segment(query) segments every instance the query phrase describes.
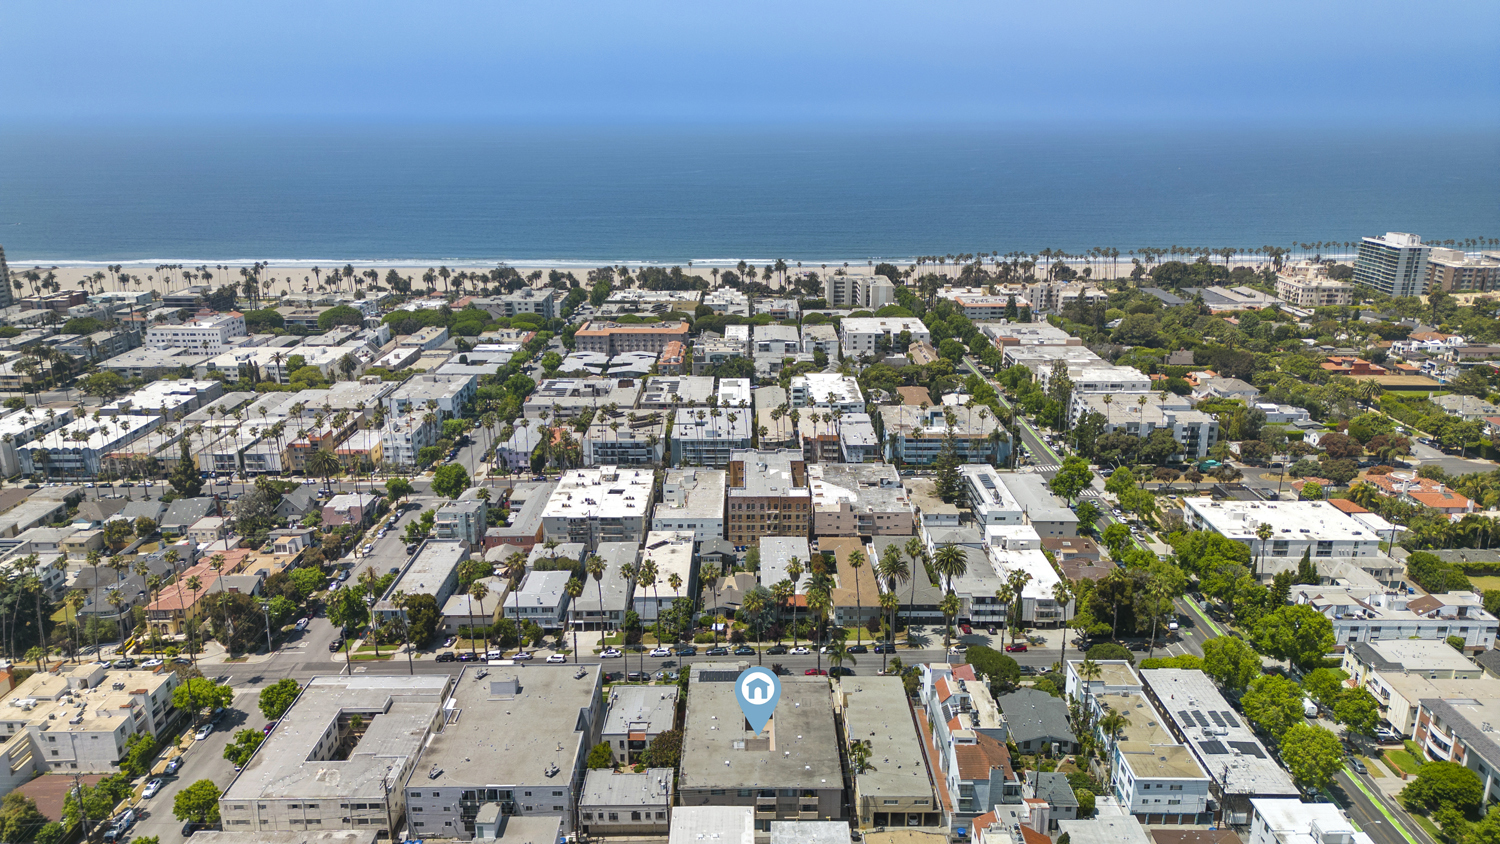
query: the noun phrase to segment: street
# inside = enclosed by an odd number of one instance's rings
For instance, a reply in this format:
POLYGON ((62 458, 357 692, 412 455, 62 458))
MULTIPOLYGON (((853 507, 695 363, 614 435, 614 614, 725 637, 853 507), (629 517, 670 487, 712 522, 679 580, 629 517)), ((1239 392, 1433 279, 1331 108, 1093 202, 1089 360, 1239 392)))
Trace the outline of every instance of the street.
POLYGON ((179 842, 184 840, 182 833, 183 823, 174 817, 172 809, 175 797, 182 789, 202 779, 212 780, 221 790, 227 787, 234 775, 233 765, 222 757, 236 730, 262 727, 264 723, 257 706, 258 691, 236 692, 232 708, 228 709, 211 734, 204 741, 192 741, 192 727, 187 730, 184 740, 192 745, 184 755, 183 767, 174 775, 163 775, 163 788, 156 796, 142 802, 143 818, 130 830, 133 838, 156 836, 163 842, 179 842))

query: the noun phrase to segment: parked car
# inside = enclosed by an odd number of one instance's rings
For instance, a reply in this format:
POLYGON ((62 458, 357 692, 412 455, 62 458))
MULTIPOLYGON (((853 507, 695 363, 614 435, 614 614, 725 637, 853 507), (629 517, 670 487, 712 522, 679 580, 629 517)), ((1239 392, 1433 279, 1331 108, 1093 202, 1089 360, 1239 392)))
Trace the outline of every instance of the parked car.
POLYGON ((159 792, 163 785, 163 781, 159 778, 154 778, 148 781, 141 794, 142 799, 148 799, 155 796, 159 792))
POLYGON ((303 617, 296 622, 294 626, 297 631, 305 631, 310 623, 310 618, 303 617))
POLYGON ((550 664, 558 664, 567 662, 566 655, 554 653, 547 657, 546 662, 550 664))
POLYGON ((474 653, 468 652, 458 653, 457 658, 458 662, 463 663, 478 661, 478 657, 474 653))
POLYGON ((811 650, 805 646, 796 646, 789 653, 792 655, 807 655, 811 654, 811 650))
POLYGON ((627 680, 630 682, 642 682, 647 679, 647 676, 641 672, 637 671, 632 671, 627 673, 627 680))
POLYGON ((495 650, 485 651, 483 656, 486 661, 496 660, 500 660, 504 658, 504 654, 503 651, 495 650))
POLYGON ((452 647, 456 642, 456 637, 447 637, 444 642, 443 647, 452 647))
POLYGON ((785 646, 780 644, 775 644, 765 652, 769 655, 783 655, 787 654, 789 649, 785 646))
POLYGON ((1375 737, 1378 743, 1385 744, 1402 744, 1403 738, 1399 732, 1389 728, 1378 728, 1375 732, 1375 737))
POLYGON ((535 657, 532 653, 524 651, 518 651, 510 658, 515 661, 529 661, 535 657))
POLYGON ((973 629, 971 625, 967 624, 963 624, 959 626, 961 631, 964 635, 973 635, 973 629))
POLYGON ((752 656, 757 653, 753 647, 746 645, 737 646, 733 651, 733 655, 745 656, 747 655, 752 656))
POLYGON ((134 669, 137 664, 134 659, 127 657, 123 657, 116 660, 112 663, 112 667, 119 669, 134 669))
POLYGON ((650 651, 649 655, 653 658, 664 658, 672 656, 671 650, 666 647, 656 647, 650 651))
POLYGON ((458 661, 458 657, 454 652, 449 651, 440 653, 435 657, 435 662, 445 663, 458 661))
POLYGON ((675 654, 677 656, 692 656, 697 655, 698 650, 696 646, 690 645, 679 645, 674 648, 675 654))
POLYGON ((213 724, 204 724, 198 728, 194 736, 195 740, 201 741, 207 739, 209 735, 213 732, 213 724))
POLYGON ((847 676, 851 676, 855 674, 854 670, 850 668, 842 666, 836 666, 828 669, 828 675, 834 677, 847 676))
POLYGON ((819 676, 826 675, 827 671, 817 668, 811 668, 804 671, 804 675, 809 676, 819 676))
POLYGON ((329 652, 336 652, 344 646, 344 638, 341 635, 329 643, 329 652))
POLYGON ((173 757, 167 764, 164 772, 169 775, 175 775, 181 767, 183 763, 183 756, 173 757))
POLYGON ((708 656, 725 656, 729 655, 729 651, 726 647, 720 646, 708 649, 705 653, 708 656))
POLYGON ((862 644, 856 644, 847 648, 847 653, 854 654, 863 654, 868 653, 868 647, 862 644))
POLYGON ((968 645, 963 643, 959 643, 952 645, 949 649, 949 654, 954 655, 963 655, 968 649, 968 645))
POLYGON ((874 653, 879 654, 891 654, 896 653, 896 649, 893 644, 879 643, 874 646, 874 653))
POLYGON ((1348 765, 1351 769, 1360 774, 1368 774, 1368 770, 1361 760, 1351 755, 1348 759, 1348 765))
POLYGON ((1021 652, 1028 652, 1028 645, 1025 643, 1014 643, 1006 646, 1004 651, 1014 653, 1021 652))
POLYGON ((615 648, 611 647, 605 649, 600 655, 600 659, 606 659, 619 658, 623 656, 623 652, 615 648))
POLYGON ((140 667, 144 669, 151 669, 164 665, 164 660, 157 658, 152 659, 142 662, 140 667))

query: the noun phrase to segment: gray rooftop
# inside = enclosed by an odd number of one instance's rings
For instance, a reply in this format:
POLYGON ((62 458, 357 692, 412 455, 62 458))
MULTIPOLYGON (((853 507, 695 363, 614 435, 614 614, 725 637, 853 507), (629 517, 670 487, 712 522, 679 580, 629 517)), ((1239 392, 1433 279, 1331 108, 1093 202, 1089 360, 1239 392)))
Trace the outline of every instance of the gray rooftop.
POLYGON ((805 471, 801 486, 794 486, 797 482, 792 462, 802 462, 803 458, 801 451, 780 450, 774 451, 736 450, 731 453, 731 462, 743 461, 745 465, 743 475, 744 486, 729 488, 729 496, 811 497, 805 479, 805 471))
POLYGON ((448 675, 400 676, 363 675, 352 677, 315 677, 225 792, 224 800, 363 797, 383 799, 386 787, 401 788, 401 772, 410 770, 411 760, 418 754, 441 707, 444 696, 452 681, 448 675), (337 729, 340 718, 358 714, 366 720, 365 733, 346 760, 336 761, 317 751, 330 731, 337 729))
POLYGON ((587 712, 601 700, 602 676, 597 665, 539 665, 526 668, 466 667, 457 680, 448 707, 447 724, 430 741, 418 764, 422 784, 445 787, 476 783, 499 787, 550 781, 565 787, 576 762, 588 749, 581 746, 591 733, 587 712), (442 772, 434 779, 425 778, 434 767, 442 772), (546 774, 554 765, 558 770, 550 777, 546 774))
POLYGON ((853 677, 842 677, 835 683, 835 696, 841 700, 848 734, 868 741, 871 749, 871 766, 864 772, 855 776, 860 794, 867 798, 934 798, 921 742, 902 678, 894 676, 853 677))
POLYGON ((1064 701, 1047 693, 1027 688, 1020 688, 998 696, 996 700, 1010 727, 1011 740, 1018 744, 1039 740, 1064 740, 1070 742, 1076 741, 1067 719, 1067 707, 1064 701))
POLYGON ((427 540, 393 582, 375 609, 379 610, 392 611, 391 598, 397 591, 402 591, 409 595, 425 594, 438 597, 444 584, 453 574, 459 564, 470 556, 465 543, 460 541, 440 540, 427 540))
POLYGON ((647 686, 615 685, 610 690, 608 708, 605 717, 603 732, 607 735, 617 735, 632 732, 642 732, 652 735, 671 730, 675 723, 679 689, 674 686, 647 686))
POLYGON ((1176 726, 1174 732, 1183 737, 1203 767, 1225 792, 1255 796, 1297 796, 1299 792, 1290 776, 1274 759, 1245 721, 1224 699, 1211 679, 1203 671, 1180 669, 1147 669, 1139 672, 1143 682, 1158 702, 1162 715, 1176 726))
POLYGON ((649 768, 640 773, 624 773, 607 770, 591 770, 587 772, 579 806, 661 807, 671 805, 674 771, 669 768, 649 768))
POLYGON ((1060 833, 1069 835, 1070 844, 1151 844, 1151 841, 1140 821, 1133 815, 1102 816, 1086 820, 1058 820, 1060 833))
POLYGON ((794 588, 811 578, 810 563, 811 554, 809 542, 803 537, 784 537, 762 536, 759 541, 760 565, 760 582, 769 589, 781 580, 789 579, 788 567, 792 558, 797 558, 802 568, 802 574, 798 582, 793 584, 794 588))
POLYGON ((845 821, 770 821, 770 844, 848 844, 852 840, 850 824, 845 821))
POLYGON ((693 675, 685 725, 679 789, 732 789, 765 787, 823 789, 842 787, 842 771, 835 731, 828 683, 825 678, 793 676, 781 677, 781 695, 773 717, 760 737, 750 731, 736 697, 734 680, 745 666, 738 663, 693 663, 693 675), (740 749, 759 738, 763 742, 769 737, 769 749, 740 749))

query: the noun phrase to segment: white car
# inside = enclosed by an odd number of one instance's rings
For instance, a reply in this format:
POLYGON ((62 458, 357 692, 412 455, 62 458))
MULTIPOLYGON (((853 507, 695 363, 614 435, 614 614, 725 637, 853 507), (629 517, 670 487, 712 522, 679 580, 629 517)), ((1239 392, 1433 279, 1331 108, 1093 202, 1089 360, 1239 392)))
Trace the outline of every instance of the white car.
POLYGON ((523 651, 517 651, 511 658, 512 660, 519 661, 527 661, 531 660, 535 657, 532 653, 523 651))
POLYGON ((550 664, 558 664, 566 662, 566 657, 562 654, 552 654, 547 657, 546 662, 550 664))
POLYGON ((204 724, 198 728, 194 736, 195 740, 200 741, 205 740, 213 731, 213 724, 204 724))
POLYGON ((601 659, 621 658, 623 654, 620 650, 613 648, 606 648, 600 655, 601 659))
POLYGON ((164 665, 164 660, 157 658, 153 658, 143 662, 140 667, 144 669, 149 669, 159 667, 164 665))
POLYGON ((653 658, 664 658, 672 656, 670 649, 665 647, 657 647, 652 650, 649 655, 653 658))
POLYGON ((1174 617, 1168 622, 1167 626, 1169 631, 1175 631, 1179 630, 1180 624, 1178 619, 1174 617))
POLYGON ((295 629, 299 631, 305 631, 310 623, 310 618, 301 618, 295 624, 295 629))
POLYGON ((142 799, 148 799, 155 796, 159 792, 163 785, 163 781, 159 778, 152 778, 146 785, 142 793, 142 799))
POLYGON ((487 651, 484 656, 485 661, 498 660, 503 659, 504 657, 503 651, 487 651))
POLYGON ((790 652, 791 655, 807 655, 811 654, 811 650, 807 647, 803 646, 799 646, 793 648, 790 652))

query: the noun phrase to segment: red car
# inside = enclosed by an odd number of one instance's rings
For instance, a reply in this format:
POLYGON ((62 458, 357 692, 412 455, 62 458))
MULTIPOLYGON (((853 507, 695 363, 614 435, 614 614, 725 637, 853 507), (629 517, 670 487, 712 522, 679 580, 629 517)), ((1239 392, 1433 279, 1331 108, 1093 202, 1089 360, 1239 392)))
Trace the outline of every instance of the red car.
POLYGON ((967 635, 971 635, 973 632, 972 626, 968 624, 963 624, 960 628, 963 634, 967 635))
POLYGON ((812 668, 807 670, 803 673, 808 676, 825 675, 828 673, 824 670, 816 668, 812 668))
POLYGON ((1005 652, 1027 652, 1028 648, 1027 644, 1023 643, 1013 643, 1005 647, 1005 652))

